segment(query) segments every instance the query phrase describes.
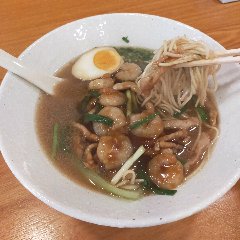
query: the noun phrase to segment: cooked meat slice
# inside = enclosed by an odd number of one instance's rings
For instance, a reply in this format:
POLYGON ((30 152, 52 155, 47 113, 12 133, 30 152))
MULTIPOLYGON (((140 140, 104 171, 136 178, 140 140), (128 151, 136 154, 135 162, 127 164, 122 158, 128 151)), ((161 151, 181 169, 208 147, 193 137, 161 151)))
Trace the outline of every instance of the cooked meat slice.
POLYGON ((177 119, 165 120, 164 123, 164 127, 167 129, 188 129, 190 128, 199 126, 199 122, 198 118, 194 117, 190 117, 192 118, 189 118, 185 120, 177 119))

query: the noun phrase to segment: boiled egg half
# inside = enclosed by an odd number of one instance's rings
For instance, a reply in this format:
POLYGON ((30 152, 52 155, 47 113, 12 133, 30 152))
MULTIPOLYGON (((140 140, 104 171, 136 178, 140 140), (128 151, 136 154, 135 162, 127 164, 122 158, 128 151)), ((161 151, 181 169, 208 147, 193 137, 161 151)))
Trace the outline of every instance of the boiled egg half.
POLYGON ((72 68, 72 73, 76 78, 84 80, 90 80, 102 77, 105 74, 110 74, 118 70, 123 62, 122 58, 114 48, 110 47, 99 47, 91 50, 87 52, 80 56, 74 64, 72 68))

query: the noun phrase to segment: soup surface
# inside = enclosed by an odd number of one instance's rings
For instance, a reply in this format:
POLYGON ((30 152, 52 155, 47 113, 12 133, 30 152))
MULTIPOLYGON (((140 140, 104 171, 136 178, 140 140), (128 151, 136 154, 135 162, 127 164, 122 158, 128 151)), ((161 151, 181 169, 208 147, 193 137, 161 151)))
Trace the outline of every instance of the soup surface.
MULTIPOLYGON (((140 146, 144 146, 145 151, 131 167, 129 172, 121 180, 118 188, 137 191, 142 188, 144 194, 152 193, 173 195, 176 191, 174 189, 199 167, 209 154, 217 136, 218 126, 218 114, 213 95, 209 92, 204 106, 195 106, 196 101, 194 97, 178 112, 171 116, 167 115, 164 111, 155 110, 151 104, 142 108, 136 93, 129 88, 118 90, 119 96, 124 98, 123 104, 112 106, 102 104, 103 95, 110 95, 104 90, 98 90, 89 89, 89 81, 82 81, 73 77, 71 70, 75 59, 62 67, 55 75, 67 79, 55 88, 55 96, 50 96, 45 94, 41 95, 37 109, 36 118, 36 128, 42 146, 52 163, 67 176, 78 183, 94 190, 106 192, 103 186, 93 183, 89 174, 83 174, 82 168, 88 168, 109 183, 126 161, 140 146), (90 120, 86 121, 86 115, 91 117, 97 115, 104 116, 104 109, 114 110, 119 109, 124 115, 124 126, 102 133, 105 124, 90 120), (97 137, 98 141, 87 139, 82 126, 97 137), (129 98, 131 103, 136 105, 129 108, 129 98), (139 123, 142 119, 147 119, 147 122, 139 123), (141 126, 136 128, 136 121, 141 126), (131 170, 135 174, 133 179, 131 170), (119 159, 116 163, 113 158, 119 159), (110 145, 110 151, 106 146, 110 145), (144 126, 149 128, 144 130, 144 126)), ((120 47, 116 49, 125 62, 136 63, 143 70, 153 56, 153 51, 148 49, 120 47)), ((113 73, 112 78, 117 85, 123 83, 113 73)), ((116 110, 113 115, 119 114, 116 110)), ((104 78, 110 78, 107 74, 104 78)))

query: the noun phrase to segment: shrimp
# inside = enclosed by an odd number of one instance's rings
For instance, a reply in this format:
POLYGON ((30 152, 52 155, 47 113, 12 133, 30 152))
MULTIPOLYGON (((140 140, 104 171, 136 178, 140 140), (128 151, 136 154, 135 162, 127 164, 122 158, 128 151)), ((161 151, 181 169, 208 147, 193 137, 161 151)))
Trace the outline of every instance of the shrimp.
POLYGON ((114 80, 111 78, 102 78, 94 80, 89 83, 89 89, 93 90, 105 88, 111 88, 114 84, 114 80))
POLYGON ((183 182, 184 178, 184 172, 182 164, 178 161, 175 155, 167 153, 161 153, 163 154, 159 154, 149 161, 149 175, 152 181, 159 187, 165 189, 173 189, 180 185, 183 182))
POLYGON ((101 90, 101 96, 99 98, 99 103, 104 106, 118 106, 122 105, 126 102, 126 98, 124 94, 123 93, 113 89, 109 88, 105 88, 101 90))
POLYGON ((113 119, 113 124, 111 127, 103 124, 102 123, 94 122, 93 124, 93 128, 95 132, 98 136, 101 136, 106 135, 112 131, 124 131, 123 127, 127 125, 127 120, 122 110, 116 107, 106 106, 108 107, 104 107, 98 114, 113 119))
POLYGON ((135 92, 138 93, 140 93, 140 90, 138 86, 135 82, 125 81, 127 82, 117 83, 113 86, 113 89, 118 90, 125 90, 130 89, 135 92))
POLYGON ((154 110, 154 106, 151 102, 147 102, 145 105, 146 109, 149 113, 150 114, 154 113, 155 109, 154 110))
POLYGON ((104 165, 107 170, 119 168, 122 164, 126 162, 128 158, 132 155, 133 151, 133 148, 131 142, 128 137, 122 134, 113 134, 115 135, 107 136, 102 136, 100 139, 97 149, 97 155, 99 159, 100 162, 104 164, 104 165))
MULTIPOLYGON (((163 126, 163 122, 160 117, 160 116, 157 115, 154 119, 149 122, 142 125, 136 128, 131 130, 134 135, 139 137, 152 138, 158 137, 163 131, 164 125, 163 126)), ((131 124, 148 116, 149 116, 149 112, 146 110, 141 113, 137 114, 132 114, 130 117, 130 124, 131 124)))
POLYGON ((136 80, 138 76, 142 73, 141 69, 137 64, 133 63, 124 63, 120 68, 119 72, 115 75, 116 78, 122 81, 132 81, 136 80))

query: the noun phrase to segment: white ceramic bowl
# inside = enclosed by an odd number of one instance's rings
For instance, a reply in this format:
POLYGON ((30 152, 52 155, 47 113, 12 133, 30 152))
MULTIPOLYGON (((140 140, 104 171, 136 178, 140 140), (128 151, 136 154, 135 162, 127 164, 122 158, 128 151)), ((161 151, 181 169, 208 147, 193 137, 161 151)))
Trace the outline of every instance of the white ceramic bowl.
MULTIPOLYGON (((48 205, 72 217, 96 224, 119 227, 140 227, 157 225, 178 220, 193 214, 204 208, 227 192, 239 178, 240 172, 240 123, 240 101, 237 96, 240 89, 240 81, 235 81, 239 75, 239 69, 235 64, 223 66, 218 75, 219 89, 217 93, 217 98, 221 119, 221 133, 215 149, 210 159, 201 170, 178 189, 178 193, 174 196, 150 196, 137 201, 128 201, 116 199, 84 188, 73 182, 63 175, 52 165, 43 152, 38 140, 35 129, 35 115, 36 105, 40 94, 39 90, 33 87, 18 77, 10 73, 6 75, 1 87, 0 98, 0 145, 3 156, 9 167, 18 180, 33 194, 48 205)), ((164 40, 183 35, 195 39, 200 39, 206 42, 214 49, 224 49, 221 45, 206 35, 191 27, 172 20, 155 16, 139 14, 108 14, 82 19, 63 26, 49 33, 38 40, 25 50, 19 57, 24 63, 39 66, 51 75, 65 63, 74 57, 87 50, 97 46, 117 46, 121 45, 146 47, 154 49, 158 48, 164 40), (131 43, 127 44, 121 40, 123 36, 128 36, 131 43)))

